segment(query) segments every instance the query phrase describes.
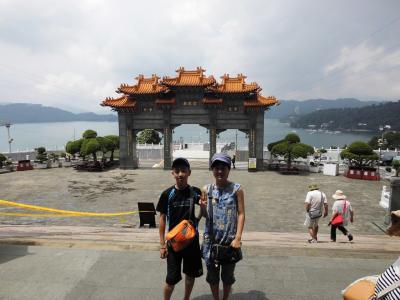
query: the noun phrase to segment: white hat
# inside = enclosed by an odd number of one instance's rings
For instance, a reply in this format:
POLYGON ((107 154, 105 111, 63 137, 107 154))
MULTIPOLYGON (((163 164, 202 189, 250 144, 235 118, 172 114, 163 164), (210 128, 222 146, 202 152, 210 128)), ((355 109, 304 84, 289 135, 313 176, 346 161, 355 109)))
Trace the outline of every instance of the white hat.
POLYGON ((346 199, 346 197, 343 192, 344 191, 338 190, 337 190, 334 195, 332 195, 333 198, 337 200, 341 200, 346 199))

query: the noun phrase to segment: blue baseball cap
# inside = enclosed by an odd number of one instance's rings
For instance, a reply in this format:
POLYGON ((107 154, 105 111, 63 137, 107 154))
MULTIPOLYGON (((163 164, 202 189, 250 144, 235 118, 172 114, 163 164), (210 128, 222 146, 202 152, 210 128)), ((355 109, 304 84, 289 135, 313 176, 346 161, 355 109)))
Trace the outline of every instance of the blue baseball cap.
POLYGON ((184 166, 190 169, 190 165, 188 160, 187 159, 182 157, 179 157, 174 160, 173 160, 171 168, 173 169, 174 168, 178 166, 184 166))
POLYGON ((214 154, 211 160, 211 168, 213 168, 213 167, 217 162, 221 162, 225 164, 230 168, 231 168, 231 157, 228 155, 224 153, 218 153, 214 154))

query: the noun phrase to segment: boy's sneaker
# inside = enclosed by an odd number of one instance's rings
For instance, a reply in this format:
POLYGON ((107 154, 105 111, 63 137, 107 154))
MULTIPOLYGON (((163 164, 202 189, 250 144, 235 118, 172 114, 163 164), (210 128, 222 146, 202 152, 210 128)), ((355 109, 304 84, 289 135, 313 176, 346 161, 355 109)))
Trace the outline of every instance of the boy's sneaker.
POLYGON ((351 242, 353 239, 352 233, 351 235, 350 232, 347 236, 349 241, 351 242))
POLYGON ((318 243, 317 240, 316 240, 312 238, 307 240, 309 244, 310 243, 318 243))

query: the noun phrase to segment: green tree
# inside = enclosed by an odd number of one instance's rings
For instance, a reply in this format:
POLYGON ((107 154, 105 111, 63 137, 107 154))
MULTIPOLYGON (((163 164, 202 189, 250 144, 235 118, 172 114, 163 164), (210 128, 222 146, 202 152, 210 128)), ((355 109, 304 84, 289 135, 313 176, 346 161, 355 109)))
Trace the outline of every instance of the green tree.
POLYGON ((138 143, 143 144, 158 144, 161 142, 161 138, 159 134, 156 130, 152 129, 146 129, 142 131, 141 131, 138 136, 137 139, 138 143))
POLYGON ((110 160, 111 161, 115 160, 114 159, 114 151, 118 149, 119 149, 119 136, 113 135, 108 135, 104 137, 110 140, 111 140, 113 146, 108 150, 111 151, 110 160))
POLYGON ((113 155, 115 150, 119 148, 119 137, 114 135, 110 135, 103 137, 98 136, 96 132, 89 129, 84 132, 81 139, 74 141, 68 141, 65 147, 67 153, 73 155, 78 153, 85 159, 86 156, 91 155, 93 156, 94 161, 97 161, 97 153, 102 152, 104 160, 106 153, 110 150, 111 154, 110 160, 113 161, 113 155))
POLYGON ((284 157, 287 163, 288 169, 290 169, 293 160, 300 157, 303 158, 307 158, 307 156, 314 153, 314 148, 311 146, 306 144, 300 143, 300 138, 295 134, 291 133, 286 136, 284 140, 276 144, 272 147, 271 152, 274 156, 280 155, 284 157))
POLYGON ((286 140, 279 140, 271 143, 270 143, 267 145, 268 151, 272 151, 272 148, 276 145, 286 140))
POLYGON ((48 155, 45 147, 39 147, 35 149, 36 151, 36 161, 43 163, 48 161, 48 155))
POLYGON ((387 147, 391 149, 399 148, 400 146, 400 132, 395 132, 389 131, 391 132, 386 132, 383 136, 387 144, 387 147))
POLYGON ((97 137, 97 132, 93 130, 89 129, 85 131, 82 136, 84 139, 95 138, 97 137))
POLYGON ((3 164, 7 159, 5 155, 4 157, 4 155, 0 153, 0 168, 2 168, 3 164))
POLYGON ((80 151, 83 141, 83 139, 78 139, 80 140, 72 141, 67 142, 67 143, 65 147, 66 152, 73 156, 74 155, 78 153, 80 153, 80 151))
POLYGON ((400 172, 400 160, 393 160, 392 165, 392 166, 395 170, 396 171, 395 176, 398 177, 400 172))
POLYGON ((378 149, 379 147, 384 148, 394 149, 400 147, 400 132, 396 132, 390 131, 383 134, 383 139, 381 146, 378 141, 382 138, 382 136, 376 136, 372 137, 368 143, 373 149, 378 149))
POLYGON ((83 157, 84 156, 92 155, 95 162, 97 162, 97 152, 102 151, 102 147, 100 141, 99 143, 99 138, 84 138, 82 144, 80 151, 80 153, 83 157))
POLYGON ((373 150, 371 146, 366 143, 362 141, 356 141, 349 145, 347 149, 343 150, 340 154, 342 159, 347 159, 351 167, 356 167, 361 169, 368 166, 372 166, 374 162, 378 160, 378 156, 373 150))
POLYGON ((109 139, 105 137, 98 137, 95 139, 99 142, 102 154, 103 160, 105 160, 105 154, 110 151, 110 152, 113 151, 114 147, 114 146, 113 142, 109 139))
POLYGON ((379 137, 377 136, 373 136, 368 142, 368 144, 371 148, 376 149, 378 149, 379 148, 379 144, 378 143, 379 137))

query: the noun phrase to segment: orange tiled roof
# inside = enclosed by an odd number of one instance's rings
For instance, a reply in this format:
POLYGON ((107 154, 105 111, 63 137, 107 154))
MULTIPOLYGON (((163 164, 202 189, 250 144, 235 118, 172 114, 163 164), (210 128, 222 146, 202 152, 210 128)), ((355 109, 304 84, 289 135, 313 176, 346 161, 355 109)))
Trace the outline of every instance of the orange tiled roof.
POLYGON ((257 83, 253 82, 253 83, 248 84, 245 82, 246 76, 240 74, 239 73, 237 77, 229 77, 229 74, 226 74, 222 76, 221 75, 222 83, 217 85, 216 87, 212 87, 211 89, 217 92, 224 93, 242 93, 256 91, 260 90, 260 88, 257 83))
POLYGON ((169 77, 163 77, 162 84, 169 86, 209 86, 215 84, 215 80, 213 76, 205 77, 203 73, 206 71, 200 67, 195 70, 189 70, 191 71, 186 70, 182 67, 175 71, 178 73, 178 76, 173 78, 169 77))
POLYGON ((123 84, 118 88, 117 92, 119 92, 127 94, 155 94, 166 91, 167 89, 168 88, 158 83, 159 77, 158 77, 154 74, 153 73, 152 77, 146 78, 142 75, 140 75, 134 79, 138 80, 137 81, 137 84, 132 86, 127 84, 123 84))
POLYGON ((172 99, 157 99, 155 102, 156 105, 168 104, 172 105, 176 104, 176 99, 174 98, 170 98, 172 99))
POLYGON ((244 101, 244 106, 247 107, 256 107, 271 106, 279 104, 279 102, 275 97, 271 96, 265 97, 261 95, 258 95, 256 101, 252 100, 250 100, 244 101))
POLYGON ((134 108, 136 104, 136 101, 129 99, 129 97, 125 95, 121 97, 116 99, 108 97, 100 104, 103 106, 109 106, 113 108, 134 108))
POLYGON ((223 104, 223 99, 219 98, 207 97, 205 97, 202 102, 204 103, 202 104, 223 104))

